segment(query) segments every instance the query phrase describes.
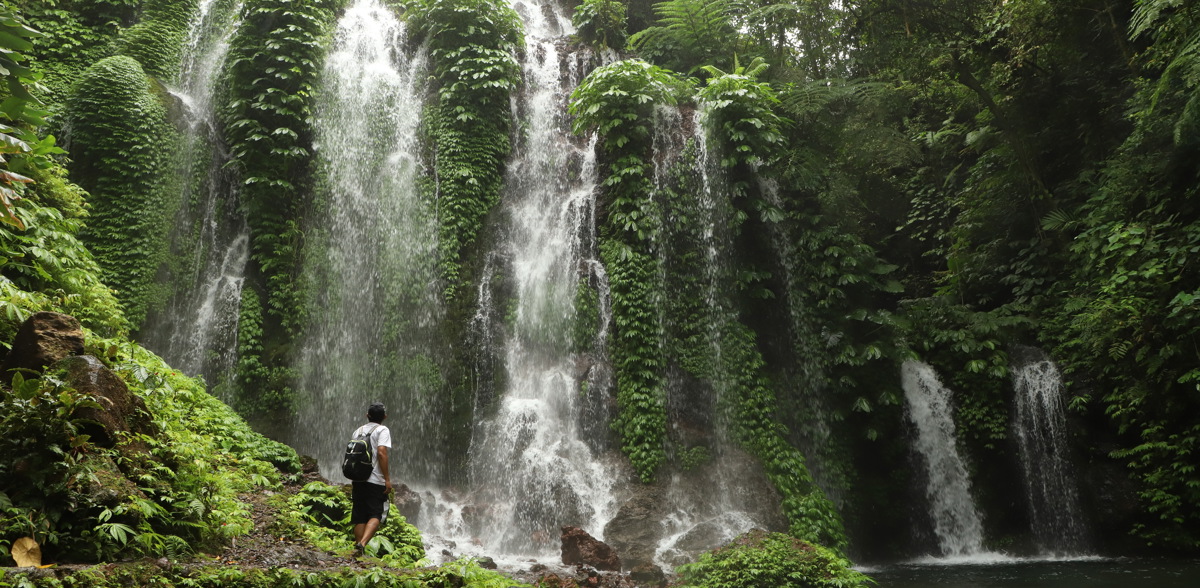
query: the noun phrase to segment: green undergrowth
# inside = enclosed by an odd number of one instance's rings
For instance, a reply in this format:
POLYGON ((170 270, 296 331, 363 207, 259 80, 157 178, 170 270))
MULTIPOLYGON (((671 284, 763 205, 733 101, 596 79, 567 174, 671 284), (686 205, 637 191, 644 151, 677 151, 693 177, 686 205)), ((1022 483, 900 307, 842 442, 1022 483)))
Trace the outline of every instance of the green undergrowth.
POLYGON ((496 572, 484 569, 472 559, 463 559, 439 567, 406 570, 381 567, 363 569, 347 567, 315 571, 280 568, 269 569, 208 565, 192 565, 174 564, 164 566, 143 562, 91 567, 62 577, 32 574, 26 571, 0 571, 0 588, 111 588, 131 586, 175 586, 183 588, 216 588, 230 586, 246 588, 359 588, 363 587, 386 588, 509 588, 526 586, 496 572))
POLYGON ((679 567, 682 579, 681 588, 758 588, 767 587, 842 588, 865 587, 875 584, 869 577, 850 568, 849 562, 828 549, 783 534, 752 531, 739 537, 725 547, 703 554, 696 562, 679 567))
POLYGON ((279 487, 283 473, 299 471, 299 460, 292 449, 254 433, 234 411, 208 394, 200 383, 171 369, 157 357, 128 341, 90 337, 87 352, 103 359, 146 408, 136 408, 128 420, 139 423, 109 442, 96 439, 86 410, 100 407, 96 399, 71 388, 53 366, 42 378, 14 377, 12 390, 0 395, 0 429, 7 431, 0 443, 0 475, 5 481, 0 487, 0 546, 7 555, 10 543, 26 535, 40 542, 46 561, 79 562, 111 561, 140 556, 182 556, 217 547, 251 529, 247 505, 237 498, 240 493, 279 487))
MULTIPOLYGON (((336 487, 320 481, 313 481, 304 486, 301 491, 293 495, 275 494, 270 501, 279 511, 279 516, 272 530, 273 534, 305 540, 320 549, 333 553, 349 553, 354 547, 349 533, 352 502, 346 487, 336 487)), ((394 505, 389 504, 389 516, 366 547, 366 555, 377 558, 385 565, 392 567, 412 567, 421 565, 425 554, 420 532, 402 516, 394 505)))

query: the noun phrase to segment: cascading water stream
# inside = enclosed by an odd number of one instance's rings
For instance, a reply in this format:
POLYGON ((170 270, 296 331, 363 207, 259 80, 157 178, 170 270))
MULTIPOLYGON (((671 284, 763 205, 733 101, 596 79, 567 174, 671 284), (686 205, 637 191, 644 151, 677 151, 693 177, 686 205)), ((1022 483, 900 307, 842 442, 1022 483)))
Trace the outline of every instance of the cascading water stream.
POLYGON ((215 123, 214 94, 242 3, 223 0, 204 0, 190 26, 177 83, 171 92, 183 103, 183 138, 178 172, 181 189, 180 206, 170 236, 172 253, 181 261, 179 274, 167 278, 175 289, 165 308, 151 310, 142 331, 147 345, 185 373, 204 376, 219 397, 236 359, 238 311, 245 269, 249 257, 248 230, 244 215, 239 211, 235 180, 222 168, 225 161, 215 123))
POLYGON ((1024 482, 1029 504, 1033 534, 1043 553, 1055 555, 1077 555, 1086 552, 1086 531, 1073 470, 1067 448, 1066 421, 1062 397, 1062 380, 1056 364, 1037 349, 1022 347, 1013 354, 1016 365, 1012 371, 1015 400, 1013 430, 1017 441, 1024 482))
MULTIPOLYGON (((734 393, 733 375, 724 372, 725 337, 740 319, 731 298, 735 261, 729 256, 734 211, 729 181, 718 155, 709 151, 705 104, 695 111, 686 116, 673 106, 656 108, 654 141, 655 201, 666 210, 664 233, 655 245, 660 257, 660 280, 668 275, 667 264, 680 262, 676 246, 692 247, 701 254, 695 269, 699 297, 704 301, 700 328, 709 349, 712 390, 689 383, 686 377, 669 376, 666 386, 672 420, 688 422, 685 428, 701 430, 695 439, 687 438, 696 433, 682 434, 677 441, 683 451, 702 451, 699 464, 673 474, 666 485, 662 533, 653 560, 664 570, 692 560, 700 552, 717 547, 754 528, 779 529, 783 524, 777 498, 754 458, 748 455, 729 437, 727 420, 720 408, 725 397, 734 393), (680 186, 677 173, 680 163, 694 171, 680 186)), ((674 331, 687 326, 669 325, 674 331)))
MULTIPOLYGON (((833 445, 835 412, 829 408, 829 395, 825 392, 824 379, 821 366, 821 356, 827 352, 819 342, 830 335, 817 333, 818 322, 812 309, 797 297, 804 290, 802 268, 805 261, 786 222, 767 223, 772 244, 778 257, 784 288, 793 352, 795 356, 787 381, 800 393, 783 395, 781 400, 791 404, 780 409, 794 419, 788 424, 794 442, 805 454, 808 466, 815 481, 839 509, 846 505, 842 490, 850 484, 835 468, 825 468, 825 451, 833 445)), ((775 180, 759 177, 759 189, 766 202, 780 210, 786 209, 775 180)))
POLYGON ((317 457, 326 478, 340 479, 338 441, 364 420, 368 402, 381 399, 388 407, 394 447, 403 447, 405 458, 392 461, 391 476, 412 484, 435 481, 444 465, 438 429, 442 412, 435 331, 443 312, 438 297, 436 222, 433 204, 422 197, 416 182, 421 169, 417 155, 418 122, 425 89, 426 53, 404 53, 406 28, 382 0, 354 0, 340 19, 321 75, 314 122, 316 156, 325 176, 320 225, 311 232, 304 275, 315 295, 300 352, 299 408, 290 443, 303 453, 317 457))
MULTIPOLYGON (((570 336, 576 293, 582 279, 603 283, 602 269, 594 258, 594 199, 596 188, 595 138, 581 146, 571 135, 565 111, 574 80, 563 75, 564 65, 576 71, 578 55, 562 55, 558 45, 574 30, 556 2, 516 1, 513 6, 525 23, 526 40, 523 90, 514 106, 525 130, 507 170, 503 202, 509 224, 498 253, 510 271, 514 300, 501 349, 507 386, 492 403, 482 399, 476 415, 487 415, 477 422, 469 451, 471 499, 477 506, 468 517, 458 509, 444 508, 432 525, 434 532, 448 537, 471 537, 492 557, 537 556, 549 561, 557 559, 561 526, 581 526, 598 537, 613 508, 611 466, 606 466, 590 445, 581 415, 585 407, 577 378, 578 354, 572 353, 570 336)), ((491 297, 481 291, 479 322, 485 321, 491 297)))
POLYGON ((930 502, 930 514, 942 556, 961 557, 983 553, 983 525, 972 495, 966 468, 957 450, 954 424, 949 390, 942 384, 931 366, 917 361, 906 361, 902 367, 902 384, 908 404, 908 415, 916 430, 915 447, 926 463, 927 475, 926 495, 930 502))

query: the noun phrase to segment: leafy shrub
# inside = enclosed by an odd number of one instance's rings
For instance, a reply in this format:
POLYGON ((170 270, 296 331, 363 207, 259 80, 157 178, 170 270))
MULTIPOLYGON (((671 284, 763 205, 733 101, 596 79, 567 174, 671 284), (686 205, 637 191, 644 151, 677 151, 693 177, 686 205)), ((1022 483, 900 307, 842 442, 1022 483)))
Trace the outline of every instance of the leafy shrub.
POLYGON ((572 24, 576 27, 579 36, 584 42, 604 48, 622 49, 626 41, 626 6, 617 0, 585 0, 576 8, 572 18, 572 24))
POLYGON ((230 166, 240 177, 240 193, 251 231, 251 258, 266 281, 264 308, 273 321, 264 325, 269 335, 274 325, 282 325, 287 332, 297 330, 306 316, 296 277, 302 259, 304 213, 310 208, 312 133, 310 121, 320 64, 338 0, 295 2, 284 0, 255 0, 245 3, 242 24, 231 40, 224 81, 227 101, 219 113, 230 149, 230 166))
POLYGON ((415 0, 409 6, 409 22, 428 39, 437 88, 437 102, 426 111, 428 133, 434 144, 434 173, 437 180, 440 260, 446 300, 453 300, 467 278, 461 275, 461 268, 483 225, 484 216, 498 203, 504 167, 511 148, 510 141, 511 117, 510 94, 520 81, 520 67, 515 54, 524 46, 523 25, 511 5, 493 0, 415 0))
POLYGON ((192 14, 198 9, 199 0, 151 0, 144 9, 140 22, 124 31, 115 44, 116 53, 136 58, 147 73, 165 80, 172 79, 177 73, 183 46, 192 14))
POLYGON ((848 562, 827 549, 782 534, 752 531, 734 540, 730 545, 701 555, 698 561, 678 568, 683 580, 682 586, 692 588, 835 587, 840 588, 865 587, 873 583, 867 576, 851 569, 848 562))

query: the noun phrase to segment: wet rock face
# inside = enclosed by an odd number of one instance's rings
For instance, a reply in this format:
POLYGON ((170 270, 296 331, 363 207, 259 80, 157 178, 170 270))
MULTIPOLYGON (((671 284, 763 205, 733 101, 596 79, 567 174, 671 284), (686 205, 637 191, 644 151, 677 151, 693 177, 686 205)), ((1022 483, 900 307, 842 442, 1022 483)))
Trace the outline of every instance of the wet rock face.
POLYGON ((561 545, 562 562, 567 565, 588 565, 598 570, 609 571, 621 571, 621 561, 616 552, 608 545, 596 539, 585 531, 577 527, 568 526, 562 528, 561 545))
POLYGON ((64 358, 84 353, 84 337, 81 325, 75 317, 63 314, 50 312, 38 312, 29 317, 19 328, 11 349, 0 366, 0 375, 6 383, 11 381, 13 375, 11 370, 26 369, 40 372, 46 367, 64 358))
MULTIPOLYGON (((65 383, 80 393, 94 397, 100 408, 86 407, 78 410, 75 416, 83 421, 82 429, 96 445, 103 447, 113 447, 122 442, 128 433, 153 433, 149 414, 142 398, 131 393, 121 378, 111 371, 96 357, 88 355, 79 355, 63 359, 54 365, 54 369, 62 371, 65 383)), ((137 443, 125 445, 134 451, 147 452, 146 448, 137 443)))
POLYGON ((667 579, 663 570, 656 565, 649 563, 643 563, 635 567, 630 573, 630 579, 634 581, 638 586, 661 586, 666 585, 667 579))
POLYGON ((421 496, 403 483, 395 487, 395 491, 393 502, 397 507, 401 515, 410 523, 415 525, 418 524, 418 518, 421 510, 422 502, 421 496))
POLYGON ((607 523, 604 529, 604 538, 622 557, 622 561, 626 569, 632 569, 644 564, 652 564, 656 548, 661 538, 662 530, 662 508, 660 492, 656 487, 643 486, 637 489, 634 495, 622 505, 614 518, 607 523))

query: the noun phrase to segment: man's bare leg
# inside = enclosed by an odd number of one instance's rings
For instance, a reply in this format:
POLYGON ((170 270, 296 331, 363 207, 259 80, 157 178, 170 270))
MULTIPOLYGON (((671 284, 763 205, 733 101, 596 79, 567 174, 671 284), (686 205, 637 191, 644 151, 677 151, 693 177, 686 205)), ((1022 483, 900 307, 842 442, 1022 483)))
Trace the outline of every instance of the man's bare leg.
POLYGON ((354 533, 356 544, 365 546, 377 531, 380 525, 380 520, 377 518, 370 518, 367 523, 354 525, 354 533))

